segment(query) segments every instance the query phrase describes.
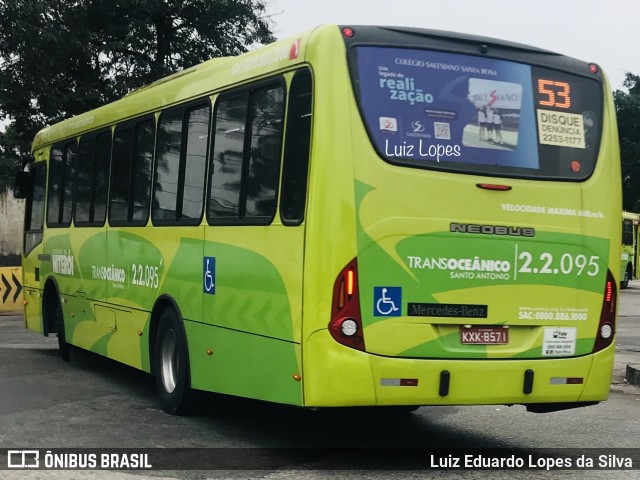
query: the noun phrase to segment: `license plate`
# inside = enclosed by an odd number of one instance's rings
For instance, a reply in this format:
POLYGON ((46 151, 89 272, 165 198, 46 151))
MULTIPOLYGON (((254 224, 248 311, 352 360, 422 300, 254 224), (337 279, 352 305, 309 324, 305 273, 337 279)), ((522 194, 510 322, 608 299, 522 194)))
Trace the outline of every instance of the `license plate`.
POLYGON ((460 340, 461 344, 508 344, 508 328, 501 326, 472 326, 470 327, 460 327, 460 340))

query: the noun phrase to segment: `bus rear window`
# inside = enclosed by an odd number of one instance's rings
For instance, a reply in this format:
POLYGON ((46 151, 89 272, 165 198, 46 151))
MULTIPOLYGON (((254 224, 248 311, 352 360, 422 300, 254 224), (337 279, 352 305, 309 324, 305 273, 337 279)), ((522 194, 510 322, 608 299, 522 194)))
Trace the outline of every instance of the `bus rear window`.
POLYGON ((420 168, 437 169, 484 175, 569 180, 584 180, 592 174, 598 153, 601 129, 603 98, 601 84, 597 80, 546 68, 491 58, 425 50, 360 46, 351 57, 355 67, 356 92, 363 117, 372 142, 380 156, 391 163, 420 168))

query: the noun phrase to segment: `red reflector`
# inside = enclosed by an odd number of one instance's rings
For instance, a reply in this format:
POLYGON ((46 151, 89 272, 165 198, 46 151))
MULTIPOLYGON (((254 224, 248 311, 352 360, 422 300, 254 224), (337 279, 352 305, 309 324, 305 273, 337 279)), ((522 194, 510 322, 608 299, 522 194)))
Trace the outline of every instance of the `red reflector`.
POLYGON ((613 286, 611 281, 607 281, 606 288, 605 302, 609 303, 612 299, 613 290, 613 286))
POLYGON ((476 187, 483 189, 493 190, 504 191, 508 191, 512 189, 512 187, 507 185, 490 184, 480 183, 475 185, 478 186, 476 187))
POLYGON ((580 171, 581 167, 581 165, 579 161, 573 160, 570 165, 571 170, 575 173, 577 173, 580 171))
POLYGON ((598 73, 599 70, 597 65, 595 64, 590 64, 589 66, 590 72, 594 74, 598 73))
POLYGON ((347 38, 351 38, 353 37, 355 32, 350 28, 348 27, 346 27, 342 29, 343 33, 347 38))
POLYGON ((400 379, 400 386, 418 386, 418 379, 400 379))
POLYGON ((347 294, 352 297, 354 290, 354 271, 350 269, 347 273, 347 294))
POLYGON ((574 377, 576 378, 567 378, 567 384, 583 384, 584 379, 579 377, 574 377))
POLYGON ((296 39, 292 44, 290 50, 290 54, 289 59, 292 60, 297 59, 299 54, 301 39, 296 39))

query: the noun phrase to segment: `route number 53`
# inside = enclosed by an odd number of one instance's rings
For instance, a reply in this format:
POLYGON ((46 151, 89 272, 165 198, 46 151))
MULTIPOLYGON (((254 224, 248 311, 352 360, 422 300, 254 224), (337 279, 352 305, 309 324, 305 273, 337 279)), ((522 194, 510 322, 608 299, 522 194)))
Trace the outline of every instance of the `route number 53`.
POLYGON ((539 105, 543 106, 567 109, 571 108, 570 88, 570 84, 565 82, 560 82, 544 79, 538 79, 538 93, 545 98, 538 101, 539 105))

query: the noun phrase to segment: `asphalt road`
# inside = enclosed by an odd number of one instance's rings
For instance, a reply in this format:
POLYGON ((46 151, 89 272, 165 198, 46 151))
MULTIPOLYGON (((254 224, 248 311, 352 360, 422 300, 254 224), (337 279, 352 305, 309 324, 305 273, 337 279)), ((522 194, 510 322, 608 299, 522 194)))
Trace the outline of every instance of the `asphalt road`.
MULTIPOLYGON (((150 376, 110 361, 89 355, 70 365, 59 359, 55 337, 46 338, 24 329, 22 316, 0 316, 0 448, 214 448, 232 464, 239 453, 251 456, 249 464, 254 465, 258 454, 269 458, 262 467, 254 471, 240 470, 120 472, 106 471, 46 472, 0 471, 1 479, 110 479, 133 480, 164 477, 186 479, 225 478, 348 478, 453 478, 463 474, 465 478, 515 478, 515 471, 450 470, 426 471, 416 470, 416 460, 437 448, 498 448, 531 453, 541 448, 570 448, 596 455, 612 453, 611 448, 633 448, 636 468, 640 468, 640 388, 623 384, 626 363, 640 362, 640 280, 621 293, 615 373, 609 400, 596 406, 548 414, 530 414, 521 406, 424 407, 412 414, 381 414, 377 411, 311 411, 216 395, 205 395, 206 411, 199 416, 175 417, 163 413, 156 400, 153 380, 150 376), (397 454, 408 448, 409 456, 397 454)), ((551 475, 566 478, 640 478, 640 471, 564 471, 551 473, 536 470, 519 473, 527 478, 547 478, 551 475)))

